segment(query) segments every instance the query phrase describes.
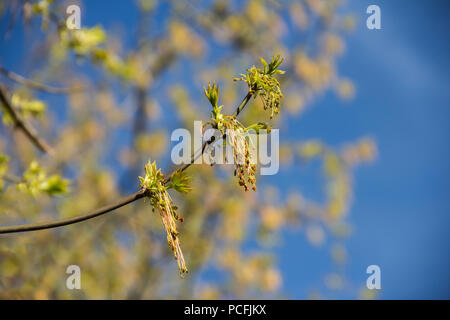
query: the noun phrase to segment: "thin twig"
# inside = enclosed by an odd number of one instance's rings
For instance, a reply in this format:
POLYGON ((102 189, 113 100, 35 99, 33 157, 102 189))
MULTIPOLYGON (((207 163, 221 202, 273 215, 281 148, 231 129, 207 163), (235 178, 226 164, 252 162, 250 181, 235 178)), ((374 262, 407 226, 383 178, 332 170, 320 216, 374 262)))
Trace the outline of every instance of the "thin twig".
MULTIPOLYGON (((54 228, 72 224, 87 220, 107 213, 147 196, 148 192, 146 190, 142 189, 135 193, 111 205, 106 206, 96 210, 88 214, 62 220, 52 222, 24 225, 14 226, 0 227, 0 234, 22 232, 33 231, 54 228)), ((215 141, 214 137, 204 143, 201 150, 198 150, 191 155, 191 162, 185 165, 180 169, 173 171, 164 182, 164 185, 168 183, 173 175, 178 170, 185 170, 193 164, 198 157, 202 155, 207 146, 215 141)), ((249 91, 249 92, 237 108, 234 114, 236 116, 243 110, 254 93, 253 91, 249 91)))
POLYGON ((72 224, 84 221, 107 213, 133 202, 146 196, 146 190, 139 190, 139 191, 110 205, 105 206, 94 211, 88 214, 66 219, 45 223, 40 223, 23 225, 3 227, 0 227, 0 234, 12 233, 32 231, 55 228, 72 224))
POLYGON ((81 86, 77 87, 67 88, 60 88, 54 87, 31 80, 24 77, 14 72, 8 70, 0 66, 0 73, 11 79, 18 83, 30 88, 55 94, 65 94, 78 92, 84 90, 85 88, 81 86))
POLYGON ((11 104, 7 96, 6 89, 0 84, 0 102, 5 110, 11 117, 13 121, 15 126, 21 130, 34 145, 44 153, 53 154, 53 149, 42 139, 38 136, 34 128, 24 122, 14 109, 11 104))

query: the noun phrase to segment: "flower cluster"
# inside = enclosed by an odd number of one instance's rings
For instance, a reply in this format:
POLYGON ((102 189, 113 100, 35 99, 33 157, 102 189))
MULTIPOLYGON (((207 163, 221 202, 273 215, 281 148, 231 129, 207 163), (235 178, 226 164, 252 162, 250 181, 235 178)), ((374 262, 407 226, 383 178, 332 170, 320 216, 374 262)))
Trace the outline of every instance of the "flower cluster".
POLYGON ((188 185, 189 179, 180 171, 175 172, 171 178, 171 184, 166 188, 164 174, 157 167, 155 162, 151 162, 149 161, 145 167, 145 177, 139 177, 141 188, 146 191, 147 194, 153 207, 159 210, 162 222, 167 235, 167 241, 177 261, 181 276, 188 271, 180 245, 176 222, 177 220, 183 222, 183 218, 180 218, 176 212, 177 208, 174 204, 167 190, 167 189, 172 188, 181 192, 187 192, 191 189, 188 185))
MULTIPOLYGON (((244 187, 245 192, 249 190, 247 183, 249 183, 254 191, 256 191, 255 178, 256 165, 251 162, 251 155, 255 148, 247 138, 247 129, 237 119, 235 115, 223 115, 221 112, 223 106, 218 106, 219 86, 209 84, 204 91, 213 108, 211 120, 210 124, 215 128, 219 130, 226 139, 225 143, 227 143, 232 147, 233 153, 233 161, 235 165, 234 175, 239 177, 239 185, 244 187)), ((252 127, 249 129, 256 129, 252 127)))
POLYGON ((17 184, 17 189, 23 192, 31 194, 32 196, 36 196, 41 193, 45 193, 51 196, 57 195, 64 194, 68 192, 69 182, 68 180, 61 178, 61 176, 56 174, 48 176, 44 169, 42 169, 36 161, 32 161, 21 179, 21 182, 17 184))
POLYGON ((254 66, 248 69, 246 74, 241 74, 241 78, 235 78, 234 81, 245 81, 251 91, 254 91, 255 95, 259 95, 261 97, 265 110, 270 109, 271 113, 270 118, 272 119, 274 115, 279 113, 280 103, 283 96, 280 88, 280 84, 274 76, 278 74, 283 74, 286 72, 278 69, 278 68, 284 60, 278 55, 273 57, 270 63, 267 63, 262 57, 261 61, 263 65, 263 69, 257 68, 254 66))
POLYGON ((250 145, 250 141, 246 138, 245 131, 236 119, 235 116, 230 116, 235 119, 232 119, 231 124, 234 122, 239 124, 235 125, 236 129, 227 131, 227 141, 233 148, 233 154, 235 166, 234 175, 237 175, 239 180, 239 185, 243 187, 245 191, 249 191, 248 182, 251 186, 252 190, 257 191, 256 185, 255 184, 256 180, 255 175, 256 169, 256 165, 250 161, 251 157, 251 153, 250 150, 255 151, 255 146, 250 145))
MULTIPOLYGON (((234 166, 234 175, 238 177, 240 185, 247 191, 251 188, 256 191, 255 179, 256 166, 255 162, 256 147, 252 139, 252 133, 259 134, 260 130, 266 130, 270 132, 271 127, 265 123, 259 123, 244 127, 237 119, 237 114, 227 115, 222 114, 223 106, 219 105, 219 99, 220 87, 214 83, 209 83, 204 92, 212 107, 211 121, 204 124, 220 131, 224 144, 231 146, 232 155, 234 166)), ((177 261, 181 276, 188 271, 181 248, 176 222, 184 220, 176 212, 177 208, 174 204, 167 190, 172 189, 185 194, 190 191, 190 178, 186 176, 183 169, 178 170, 166 178, 154 162, 149 161, 145 167, 145 176, 140 178, 140 186, 150 200, 153 207, 158 209, 167 235, 167 241, 177 261)), ((278 68, 282 61, 279 56, 275 56, 269 64, 262 60, 264 66, 263 70, 254 68, 248 70, 248 74, 243 76, 243 80, 249 84, 249 94, 253 96, 260 95, 263 99, 266 108, 272 108, 272 115, 278 112, 280 101, 282 97, 278 81, 272 76, 285 73, 278 68)), ((245 98, 238 109, 243 108, 249 99, 245 98)))

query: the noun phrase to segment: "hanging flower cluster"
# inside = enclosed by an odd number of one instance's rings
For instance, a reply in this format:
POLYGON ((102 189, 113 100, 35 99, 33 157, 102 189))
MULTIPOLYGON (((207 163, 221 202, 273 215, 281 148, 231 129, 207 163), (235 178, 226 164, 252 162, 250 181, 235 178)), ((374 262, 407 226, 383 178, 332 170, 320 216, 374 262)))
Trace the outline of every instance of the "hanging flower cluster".
POLYGON ((270 131, 270 126, 264 123, 260 123, 252 125, 246 128, 238 121, 236 115, 223 115, 221 111, 223 107, 218 105, 218 99, 220 90, 219 86, 214 83, 209 85, 204 90, 205 95, 208 99, 213 107, 211 121, 206 123, 219 130, 225 139, 225 143, 232 147, 233 155, 233 162, 235 166, 234 175, 239 177, 239 185, 243 187, 245 191, 249 191, 249 184, 253 190, 256 191, 256 177, 255 179, 256 166, 255 161, 251 161, 253 156, 256 151, 256 147, 248 135, 249 129, 258 134, 260 129, 266 129, 270 131))
POLYGON ((241 74, 241 78, 235 78, 234 81, 245 81, 247 84, 250 90, 255 92, 255 98, 258 94, 261 97, 265 110, 270 109, 271 111, 270 119, 272 119, 274 115, 279 113, 280 103, 283 96, 280 88, 280 84, 274 75, 286 73, 282 70, 278 70, 278 68, 284 60, 279 55, 272 57, 271 63, 267 63, 262 57, 261 62, 263 65, 263 69, 257 68, 254 66, 248 69, 246 74, 241 74))
POLYGON ((179 236, 176 223, 177 220, 183 222, 183 218, 179 217, 176 211, 177 209, 172 200, 167 190, 171 188, 183 193, 190 192, 189 179, 183 172, 179 171, 175 172, 171 177, 171 183, 166 187, 164 175, 157 167, 155 162, 151 162, 149 161, 145 167, 145 177, 139 177, 141 189, 145 190, 153 207, 158 209, 167 235, 167 239, 169 246, 173 252, 174 256, 177 261, 180 274, 182 275, 188 271, 180 245, 179 236))
MULTIPOLYGON (((270 132, 271 127, 265 123, 259 123, 244 127, 237 119, 238 112, 233 115, 225 115, 221 113, 223 107, 218 104, 220 88, 214 83, 203 90, 212 107, 211 121, 204 124, 220 131, 225 145, 231 146, 234 168, 234 175, 238 177, 239 184, 246 192, 251 187, 255 192, 257 189, 255 183, 256 161, 253 161, 256 154, 256 147, 252 141, 251 133, 259 134, 260 130, 266 130, 270 132)), ((158 209, 167 235, 167 241, 177 261, 181 276, 188 271, 182 252, 176 222, 184 220, 176 212, 177 208, 174 204, 167 190, 172 189, 185 194, 191 190, 190 180, 184 172, 186 168, 178 170, 166 178, 154 162, 149 161, 145 167, 145 177, 139 177, 141 187, 153 206, 158 209)), ((273 76, 285 72, 277 69, 283 60, 278 56, 274 56, 268 65, 263 58, 261 60, 264 66, 263 70, 252 67, 241 80, 246 81, 249 86, 249 92, 250 96, 260 95, 263 99, 266 108, 272 108, 272 115, 278 112, 280 101, 283 95, 280 90, 278 81, 273 76)), ((249 99, 245 98, 237 110, 243 108, 249 99)))
POLYGON ((237 175, 239 180, 239 185, 243 187, 245 191, 249 191, 248 182, 251 186, 252 190, 257 191, 255 174, 256 170, 256 164, 250 162, 251 156, 251 151, 249 150, 255 151, 255 146, 250 144, 250 141, 246 138, 245 131, 242 126, 235 118, 235 116, 230 116, 234 118, 231 124, 234 122, 238 123, 238 125, 234 125, 236 129, 227 131, 227 141, 233 148, 233 154, 235 166, 234 175, 237 175))

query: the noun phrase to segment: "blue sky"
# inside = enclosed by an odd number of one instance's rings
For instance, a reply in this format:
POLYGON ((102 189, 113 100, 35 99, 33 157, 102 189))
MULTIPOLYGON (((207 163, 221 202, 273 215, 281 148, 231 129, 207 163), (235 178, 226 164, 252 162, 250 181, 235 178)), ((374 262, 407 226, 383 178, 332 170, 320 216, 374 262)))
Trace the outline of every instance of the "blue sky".
MULTIPOLYGON (((350 220, 355 226, 354 234, 347 243, 350 261, 346 271, 353 283, 363 285, 367 276, 365 272, 367 265, 376 264, 381 267, 382 279, 381 298, 389 299, 450 298, 450 269, 448 228, 450 224, 449 177, 449 157, 448 140, 450 133, 448 122, 450 118, 449 33, 448 19, 450 15, 448 3, 441 1, 350 1, 349 6, 360 21, 355 33, 347 38, 347 51, 339 63, 340 73, 353 79, 357 88, 357 97, 349 103, 342 103, 331 94, 325 96, 311 111, 295 122, 307 136, 300 133, 301 137, 320 138, 336 146, 360 136, 368 135, 376 139, 379 149, 378 159, 374 164, 358 169, 355 176, 355 198, 350 220), (371 30, 365 29, 365 8, 371 4, 379 4, 382 14, 382 30, 371 30)), ((319 269, 325 272, 330 262, 307 245, 296 248, 286 248, 281 255, 281 262, 285 272, 287 290, 300 299, 320 280, 319 269), (301 251, 303 258, 292 264, 292 249, 301 251), (297 275, 305 271, 309 277, 297 275)), ((292 240, 296 242, 297 236, 292 235, 292 240)))
MULTIPOLYGON (((354 80, 358 95, 350 102, 342 102, 332 93, 325 93, 303 117, 288 120, 285 128, 302 128, 291 132, 295 139, 320 138, 332 146, 338 146, 362 136, 370 136, 376 139, 380 153, 376 162, 356 169, 354 205, 351 210, 350 221, 354 226, 354 233, 346 242, 350 260, 345 272, 356 288, 365 285, 367 265, 376 264, 381 267, 382 279, 381 299, 450 298, 450 237, 448 233, 450 222, 450 183, 449 160, 450 79, 449 4, 445 1, 410 1, 350 0, 347 7, 359 21, 354 33, 347 37, 347 51, 338 63, 340 74, 354 80), (366 8, 371 4, 379 4, 382 15, 382 30, 368 30, 365 26, 366 8)), ((275 250, 284 276, 284 289, 292 298, 306 298, 309 292, 323 281, 323 276, 332 266, 327 247, 312 248, 300 233, 288 232, 281 247, 275 250)), ((122 1, 108 1, 108 11, 98 2, 85 2, 84 23, 90 26, 100 22, 109 30, 117 24, 117 20, 136 21, 137 13, 134 7, 122 1), (126 16, 117 16, 121 12, 127 12, 126 16)), ((10 40, 0 43, 0 63, 19 73, 24 71, 19 57, 26 53, 24 40, 14 31, 10 40)), ((305 186, 297 185, 296 173, 282 173, 271 182, 276 183, 285 182, 290 190, 298 188, 303 191, 305 186)), ((5 22, 1 21, 0 30, 5 30, 5 22)), ((352 298, 344 293, 337 298, 352 298)), ((130 44, 135 40, 128 38, 130 44)))
POLYGON ((349 52, 342 61, 342 70, 348 71, 358 85, 358 96, 352 103, 356 109, 362 109, 355 122, 360 122, 363 130, 367 130, 376 137, 379 147, 379 158, 375 165, 360 171, 357 178, 356 201, 353 210, 356 233, 350 242, 350 256, 360 258, 352 266, 359 267, 371 262, 381 266, 383 275, 383 298, 450 298, 450 264, 449 253, 450 237, 447 231, 450 225, 449 176, 449 151, 448 147, 450 110, 450 96, 449 55, 450 51, 448 19, 450 12, 448 3, 419 1, 379 1, 382 12, 382 30, 376 34, 366 29, 358 31, 355 38, 349 40, 349 52))

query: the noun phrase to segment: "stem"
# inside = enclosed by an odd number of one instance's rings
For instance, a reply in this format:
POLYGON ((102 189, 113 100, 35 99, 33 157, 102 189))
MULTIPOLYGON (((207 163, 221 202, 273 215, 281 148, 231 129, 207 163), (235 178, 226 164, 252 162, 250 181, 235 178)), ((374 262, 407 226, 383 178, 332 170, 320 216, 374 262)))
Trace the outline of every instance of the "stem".
POLYGON ((237 108, 233 115, 237 117, 240 113, 245 107, 251 98, 253 96, 254 92, 253 90, 250 90, 244 98, 241 103, 237 108))
POLYGON ((55 94, 63 94, 72 93, 84 90, 85 88, 81 87, 65 88, 58 88, 46 85, 26 78, 20 75, 6 69, 0 66, 0 73, 4 74, 7 77, 13 80, 18 83, 30 88, 55 94))
POLYGON ((146 193, 143 189, 110 205, 105 206, 94 211, 88 214, 66 219, 56 221, 52 222, 32 224, 12 226, 0 227, 0 234, 12 233, 32 231, 54 228, 72 224, 84 221, 107 213, 126 205, 146 196, 146 193))
POLYGON ((11 117, 16 127, 20 129, 33 144, 44 153, 53 154, 53 150, 44 140, 39 137, 33 128, 25 123, 20 117, 14 109, 11 104, 7 97, 6 91, 4 87, 0 85, 0 101, 2 105, 5 110, 11 117))

